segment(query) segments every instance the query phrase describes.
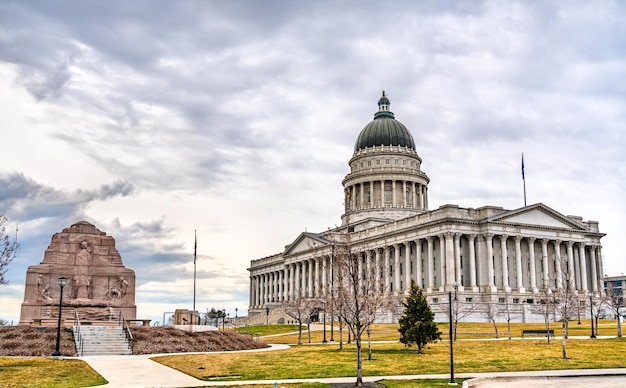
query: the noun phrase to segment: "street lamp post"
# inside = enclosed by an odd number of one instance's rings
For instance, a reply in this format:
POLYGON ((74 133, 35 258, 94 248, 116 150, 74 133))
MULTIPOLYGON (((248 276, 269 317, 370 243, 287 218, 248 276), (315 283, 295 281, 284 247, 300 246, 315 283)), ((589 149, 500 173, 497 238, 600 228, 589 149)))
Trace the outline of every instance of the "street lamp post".
POLYGON ((236 306, 235 310, 235 314, 236 312, 235 317, 236 319, 238 317, 237 313, 238 315, 238 309, 236 306))
POLYGON ((58 277, 58 283, 60 287, 59 311, 58 320, 57 332, 56 343, 56 348, 52 355, 54 357, 60 357, 63 355, 60 351, 60 331, 61 325, 62 309, 63 289, 67 282, 67 278, 63 277, 58 277))
POLYGON ((594 293, 590 292, 588 294, 590 301, 590 308, 591 328, 591 334, 590 338, 596 338, 594 327, 593 307, 593 294, 594 293))
POLYGON ((452 311, 453 307, 452 300, 452 292, 450 291, 448 292, 449 306, 449 332, 450 354, 450 378, 449 385, 456 385, 454 377, 454 369, 453 346, 453 330, 452 311))
MULTIPOLYGON (((454 353, 453 336, 452 338, 453 333, 452 324, 453 326, 452 317, 452 307, 453 309, 452 300, 452 291, 448 291, 448 301, 450 308, 448 309, 450 321, 450 334, 449 338, 450 342, 450 380, 447 385, 457 385, 456 381, 454 381, 454 353)), ((456 300, 456 294, 458 287, 458 285, 455 281, 453 285, 454 289, 454 300, 456 300)))

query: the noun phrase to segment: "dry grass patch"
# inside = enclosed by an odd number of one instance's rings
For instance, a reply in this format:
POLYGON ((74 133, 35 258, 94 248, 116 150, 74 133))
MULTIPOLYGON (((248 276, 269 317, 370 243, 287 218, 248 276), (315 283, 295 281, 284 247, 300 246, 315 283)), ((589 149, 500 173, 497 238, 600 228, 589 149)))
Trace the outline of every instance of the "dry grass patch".
POLYGON ((252 336, 231 331, 188 332, 170 327, 132 327, 131 331, 135 340, 133 350, 134 354, 180 353, 195 352, 207 352, 240 350, 265 348, 269 346, 263 341, 254 340, 252 336))
MULTIPOLYGON (((259 353, 173 356, 157 357, 154 360, 201 379, 230 379, 234 377, 242 379, 281 379, 354 376, 356 372, 356 351, 353 345, 346 346, 343 351, 339 351, 337 344, 327 345, 294 347, 286 350, 259 353)), ((626 339, 589 340, 568 340, 568 360, 561 360, 561 341, 552 341, 549 346, 544 339, 533 340, 487 340, 457 341, 455 345, 455 369, 458 373, 561 369, 602 368, 617 368, 626 367, 626 339)), ((418 355, 414 348, 407 348, 400 344, 387 344, 381 343, 373 345, 373 361, 364 361, 363 376, 403 375, 445 373, 449 372, 449 346, 446 341, 428 345, 425 355, 418 355)), ((363 356, 367 359, 367 349, 363 356)))
MULTIPOLYGON (((35 328, 28 326, 0 326, 0 356, 49 356, 55 351, 56 345, 57 328, 47 328, 45 327, 35 328)), ((63 355, 68 356, 76 356, 73 334, 70 329, 61 329, 60 350, 63 355)))

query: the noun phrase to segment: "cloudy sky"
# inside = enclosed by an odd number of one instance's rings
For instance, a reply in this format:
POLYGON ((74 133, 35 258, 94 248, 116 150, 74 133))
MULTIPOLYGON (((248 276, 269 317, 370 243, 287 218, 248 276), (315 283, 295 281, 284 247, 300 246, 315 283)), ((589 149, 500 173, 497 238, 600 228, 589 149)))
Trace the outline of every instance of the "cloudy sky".
POLYGON ((0 2, 0 92, 1 116, 0 213, 8 216, 10 234, 19 222, 20 256, 7 268, 10 285, 1 288, 0 317, 18 323, 27 266, 39 264, 53 234, 83 219, 115 238, 125 266, 136 270, 138 317, 161 321, 163 312, 192 307, 194 229, 198 235, 198 280, 196 306, 201 311, 214 307, 245 316, 248 305, 248 272, 250 260, 278 253, 303 231, 322 231, 341 222, 343 180, 358 132, 373 118, 382 89, 386 90, 397 119, 410 128, 429 178, 429 207, 451 203, 466 207, 497 205, 511 210, 524 206, 520 163, 524 152, 528 203, 543 203, 564 214, 600 221, 606 274, 626 273, 624 261, 626 170, 626 3, 619 1, 262 1, 4 1, 0 2))

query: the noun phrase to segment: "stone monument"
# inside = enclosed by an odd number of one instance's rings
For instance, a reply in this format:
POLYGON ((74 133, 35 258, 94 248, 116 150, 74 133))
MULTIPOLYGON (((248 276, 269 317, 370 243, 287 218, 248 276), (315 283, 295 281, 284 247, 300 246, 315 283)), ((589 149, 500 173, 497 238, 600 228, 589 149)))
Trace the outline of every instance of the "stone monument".
POLYGON ((52 236, 51 244, 46 249, 43 260, 40 264, 29 267, 27 271, 24 301, 21 306, 20 325, 35 325, 56 324, 60 294, 59 277, 67 277, 67 283, 63 289, 63 299, 62 318, 66 321, 73 321, 77 313, 80 320, 94 324, 119 320, 121 312, 125 319, 136 319, 135 290, 135 276, 134 271, 124 266, 120 255, 115 246, 114 238, 99 230, 93 225, 85 221, 81 221, 52 236))

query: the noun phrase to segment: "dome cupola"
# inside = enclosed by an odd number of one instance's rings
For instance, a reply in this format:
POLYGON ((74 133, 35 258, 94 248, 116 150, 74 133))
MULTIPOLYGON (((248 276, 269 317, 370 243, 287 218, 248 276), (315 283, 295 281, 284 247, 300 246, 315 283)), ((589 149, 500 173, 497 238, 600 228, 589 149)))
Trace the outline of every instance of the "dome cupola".
POLYGON ((363 128, 356 140, 354 151, 358 151, 362 149, 379 146, 395 146, 406 147, 415 150, 415 144, 411 134, 405 126, 395 119, 394 113, 389 110, 390 106, 390 102, 384 90, 378 102, 378 111, 374 114, 374 119, 363 128))

